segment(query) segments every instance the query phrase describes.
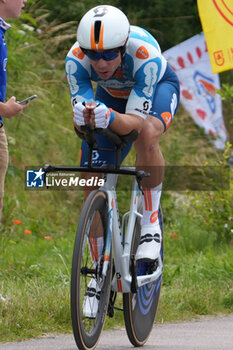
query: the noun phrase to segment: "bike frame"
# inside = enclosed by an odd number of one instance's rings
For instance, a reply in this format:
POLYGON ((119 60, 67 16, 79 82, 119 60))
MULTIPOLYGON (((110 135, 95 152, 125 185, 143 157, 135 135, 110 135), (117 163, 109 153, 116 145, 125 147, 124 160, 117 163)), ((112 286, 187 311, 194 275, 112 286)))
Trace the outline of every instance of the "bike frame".
POLYGON ((139 213, 140 191, 138 184, 135 177, 133 181, 131 200, 130 211, 123 216, 122 229, 123 235, 120 228, 120 221, 117 202, 116 188, 118 174, 106 174, 106 180, 104 185, 99 190, 105 192, 108 198, 108 226, 106 250, 102 274, 106 275, 108 265, 111 246, 111 242, 113 242, 113 249, 114 263, 116 275, 112 282, 112 291, 127 293, 132 292, 132 283, 136 282, 137 288, 156 280, 161 276, 163 269, 163 264, 161 256, 159 256, 157 269, 151 274, 147 275, 135 276, 136 281, 133 281, 133 276, 130 270, 132 243, 136 220, 138 217, 141 218, 143 214, 139 213), (127 224, 127 230, 125 229, 127 224))
POLYGON ((105 179, 105 184, 98 190, 106 193, 108 201, 108 224, 106 246, 102 274, 104 278, 107 273, 111 248, 113 245, 113 253, 116 276, 112 282, 112 290, 116 292, 128 293, 133 291, 135 294, 138 288, 148 283, 156 281, 162 274, 163 270, 163 263, 160 255, 158 259, 158 265, 155 271, 151 274, 137 276, 130 267, 130 265, 135 264, 135 260, 131 260, 132 256, 131 256, 133 236, 136 222, 136 219, 142 217, 142 215, 139 211, 140 191, 139 185, 135 169, 130 167, 123 167, 118 169, 74 167, 55 167, 47 164, 44 168, 45 172, 56 171, 72 171, 94 173, 104 173, 105 179), (123 216, 122 229, 121 233, 120 222, 118 209, 116 191, 117 180, 119 174, 132 175, 134 176, 131 199, 130 210, 123 216))

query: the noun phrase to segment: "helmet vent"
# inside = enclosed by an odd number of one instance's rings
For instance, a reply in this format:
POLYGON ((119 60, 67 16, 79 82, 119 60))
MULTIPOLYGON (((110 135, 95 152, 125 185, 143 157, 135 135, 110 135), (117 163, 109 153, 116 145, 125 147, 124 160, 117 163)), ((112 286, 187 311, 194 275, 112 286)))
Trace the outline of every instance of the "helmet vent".
POLYGON ((101 21, 95 21, 94 28, 94 39, 96 44, 98 44, 100 39, 100 33, 101 25, 101 21))

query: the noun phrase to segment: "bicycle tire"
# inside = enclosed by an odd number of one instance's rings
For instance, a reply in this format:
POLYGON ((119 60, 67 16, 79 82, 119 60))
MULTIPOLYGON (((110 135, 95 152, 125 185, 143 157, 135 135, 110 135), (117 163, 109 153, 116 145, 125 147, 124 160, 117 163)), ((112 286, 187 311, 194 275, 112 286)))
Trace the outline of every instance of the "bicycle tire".
MULTIPOLYGON (((123 304, 125 325, 128 337, 132 345, 136 347, 143 346, 148 339, 152 329, 155 319, 158 306, 161 286, 162 278, 162 274, 155 282, 146 284, 138 289, 137 293, 123 293, 123 304)), ((133 237, 132 248, 131 254, 135 254, 139 243, 140 237, 140 219, 137 218, 135 225, 133 237)), ((163 227, 162 212, 160 207, 159 212, 159 220, 162 234, 161 255, 163 261, 163 227)), ((146 265, 147 263, 140 262, 138 268, 138 275, 141 275, 145 273, 146 265)))
POLYGON ((112 260, 110 252, 108 269, 105 279, 101 279, 101 265, 103 261, 104 250, 105 252, 108 219, 107 196, 103 191, 95 190, 89 195, 82 210, 77 230, 73 254, 71 281, 71 313, 73 332, 77 347, 82 350, 94 349, 97 344, 103 328, 106 316, 111 286, 112 270, 112 260), (96 318, 90 318, 84 316, 83 309, 83 303, 89 281, 95 277, 99 284, 100 296, 96 318), (96 255, 95 251, 96 247, 91 246, 94 235, 101 237, 102 242, 96 255), (88 270, 86 269, 95 270, 95 273, 89 272, 83 272, 88 270))

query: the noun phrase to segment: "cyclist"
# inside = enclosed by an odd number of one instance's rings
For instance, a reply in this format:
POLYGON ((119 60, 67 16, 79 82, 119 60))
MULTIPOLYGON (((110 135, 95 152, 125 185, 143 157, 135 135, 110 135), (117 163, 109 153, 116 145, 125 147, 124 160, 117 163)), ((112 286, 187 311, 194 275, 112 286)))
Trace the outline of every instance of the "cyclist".
MULTIPOLYGON (((179 83, 176 75, 163 56, 158 43, 146 30, 136 26, 131 26, 125 14, 117 8, 109 5, 100 5, 88 11, 80 21, 77 32, 77 41, 70 50, 66 59, 66 72, 71 95, 75 127, 80 130, 80 125, 91 124, 101 128, 109 128, 120 135, 124 135, 136 129, 139 135, 134 144, 136 151, 136 168, 150 170, 151 176, 142 182, 144 191, 143 210, 143 216, 141 220, 141 240, 136 255, 136 260, 155 260, 160 253, 161 241, 161 231, 158 218, 158 212, 164 174, 164 160, 159 147, 159 140, 161 136, 169 127, 177 110, 179 102, 179 83), (96 94, 93 87, 92 81, 97 83, 96 94)), ((95 152, 93 163, 100 166, 106 163, 114 164, 115 160, 113 152, 95 152)), ((86 165, 88 158, 88 146, 83 140, 81 150, 81 166, 86 165)), ((99 147, 113 149, 111 142, 102 135, 97 135, 99 147)), ((93 296, 98 301, 97 288, 93 278, 90 284, 89 302, 93 296)), ((132 144, 128 144, 122 153, 121 162, 127 156, 132 144)), ((84 311, 89 308, 84 306, 84 311)), ((92 312, 91 317, 96 317, 92 312)))

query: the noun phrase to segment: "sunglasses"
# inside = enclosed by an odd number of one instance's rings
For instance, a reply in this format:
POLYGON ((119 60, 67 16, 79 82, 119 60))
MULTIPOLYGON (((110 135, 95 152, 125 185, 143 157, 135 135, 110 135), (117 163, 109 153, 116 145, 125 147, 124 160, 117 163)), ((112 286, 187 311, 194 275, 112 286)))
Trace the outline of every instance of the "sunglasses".
POLYGON ((106 60, 104 61, 109 61, 113 60, 118 57, 120 50, 120 49, 111 50, 102 52, 97 52, 93 50, 90 50, 82 48, 81 49, 86 56, 92 60, 97 61, 101 59, 106 60))

